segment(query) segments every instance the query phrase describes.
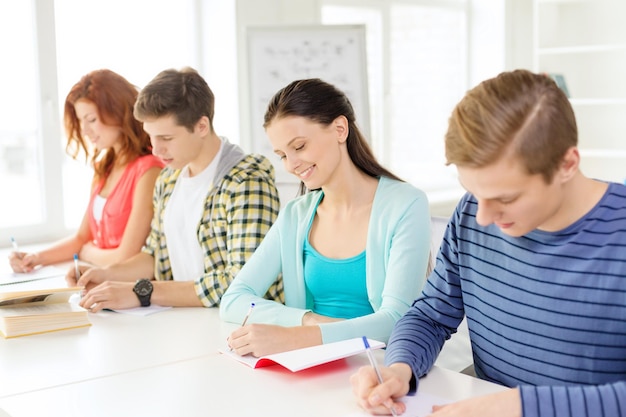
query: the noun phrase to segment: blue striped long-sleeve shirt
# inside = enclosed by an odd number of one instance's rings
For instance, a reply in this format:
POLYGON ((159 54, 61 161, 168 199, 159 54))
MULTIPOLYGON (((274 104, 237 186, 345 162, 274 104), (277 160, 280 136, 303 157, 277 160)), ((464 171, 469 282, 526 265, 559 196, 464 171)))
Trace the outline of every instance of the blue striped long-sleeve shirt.
POLYGON ((477 201, 469 194, 463 197, 449 223, 438 256, 436 266, 421 294, 407 313, 397 324, 391 336, 385 358, 386 365, 401 362, 410 364, 416 379, 426 374, 434 362, 444 342, 455 331, 465 314, 468 323, 476 373, 481 378, 511 387, 520 386, 523 416, 594 417, 626 416, 626 187, 612 182, 603 198, 588 214, 560 232, 533 231, 522 237, 511 237, 504 234, 495 226, 481 227, 476 222, 477 201))

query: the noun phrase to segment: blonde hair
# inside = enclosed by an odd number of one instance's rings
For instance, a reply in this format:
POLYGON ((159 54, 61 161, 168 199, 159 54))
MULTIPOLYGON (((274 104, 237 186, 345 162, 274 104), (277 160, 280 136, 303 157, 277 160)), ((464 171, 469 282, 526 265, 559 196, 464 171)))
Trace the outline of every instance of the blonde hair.
POLYGON ((541 174, 548 184, 551 181, 567 150, 577 145, 578 135, 574 113, 567 97, 551 78, 544 74, 536 74, 526 70, 516 70, 511 72, 503 72, 494 78, 484 81, 468 92, 453 110, 445 138, 445 151, 447 164, 477 168, 483 167, 495 162, 504 155, 518 156, 530 175, 541 174))

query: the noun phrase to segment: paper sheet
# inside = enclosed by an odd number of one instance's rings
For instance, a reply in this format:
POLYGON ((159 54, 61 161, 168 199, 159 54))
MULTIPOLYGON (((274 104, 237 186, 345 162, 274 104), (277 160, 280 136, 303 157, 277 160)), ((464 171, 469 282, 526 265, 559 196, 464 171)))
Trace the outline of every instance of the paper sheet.
POLYGON ((119 313, 138 316, 145 316, 160 312, 166 310, 173 308, 169 306, 161 306, 152 304, 147 307, 140 307, 125 309, 117 309, 111 310, 119 313))
MULTIPOLYGON (((146 316, 164 311, 173 308, 170 306, 160 306, 152 303, 149 307, 139 307, 124 309, 103 309, 107 311, 111 311, 119 313, 124 314, 139 316, 146 316)), ((75 303, 80 303, 80 294, 75 294, 70 297, 70 302, 75 303)))
MULTIPOLYGON (((423 392, 418 392, 415 396, 403 396, 402 400, 407 406, 407 411, 400 416, 403 417, 425 417, 432 414, 432 407, 435 405, 443 405, 451 402, 450 400, 423 392)), ((364 411, 362 411, 343 416, 344 417, 371 417, 371 415, 364 411)))

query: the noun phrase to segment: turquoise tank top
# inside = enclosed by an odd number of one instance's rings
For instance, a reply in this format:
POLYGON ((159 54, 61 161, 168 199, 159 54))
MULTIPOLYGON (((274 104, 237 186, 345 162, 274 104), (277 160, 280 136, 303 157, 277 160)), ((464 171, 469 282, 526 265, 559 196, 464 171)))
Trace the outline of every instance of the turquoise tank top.
POLYGON ((366 285, 366 250, 355 256, 344 259, 334 259, 323 256, 310 244, 309 235, 314 215, 310 220, 304 245, 304 278, 308 295, 313 299, 313 312, 322 315, 337 318, 349 319, 374 313, 369 302, 366 285))

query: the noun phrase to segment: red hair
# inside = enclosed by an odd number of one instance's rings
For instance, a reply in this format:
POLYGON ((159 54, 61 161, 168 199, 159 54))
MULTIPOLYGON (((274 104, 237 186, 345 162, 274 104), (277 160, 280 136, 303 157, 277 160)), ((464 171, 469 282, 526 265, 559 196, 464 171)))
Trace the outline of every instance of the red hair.
POLYGON ((77 101, 83 99, 91 102, 96 106, 100 120, 107 125, 119 127, 121 131, 121 149, 118 156, 113 149, 102 150, 91 155, 91 159, 97 179, 107 176, 117 158, 123 158, 127 162, 151 153, 150 138, 143 128, 141 123, 133 117, 133 107, 138 95, 138 88, 116 73, 106 69, 93 71, 83 76, 71 89, 66 98, 64 106, 64 124, 67 137, 66 152, 75 159, 82 149, 88 159, 91 154, 83 136, 74 105, 77 101))

